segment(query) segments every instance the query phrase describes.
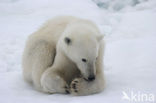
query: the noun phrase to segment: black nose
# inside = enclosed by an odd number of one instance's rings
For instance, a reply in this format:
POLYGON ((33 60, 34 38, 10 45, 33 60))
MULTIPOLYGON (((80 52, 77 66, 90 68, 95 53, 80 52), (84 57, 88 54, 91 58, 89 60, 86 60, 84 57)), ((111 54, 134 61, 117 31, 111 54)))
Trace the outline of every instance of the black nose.
POLYGON ((92 75, 88 77, 88 80, 91 81, 95 80, 95 76, 93 75, 92 75))

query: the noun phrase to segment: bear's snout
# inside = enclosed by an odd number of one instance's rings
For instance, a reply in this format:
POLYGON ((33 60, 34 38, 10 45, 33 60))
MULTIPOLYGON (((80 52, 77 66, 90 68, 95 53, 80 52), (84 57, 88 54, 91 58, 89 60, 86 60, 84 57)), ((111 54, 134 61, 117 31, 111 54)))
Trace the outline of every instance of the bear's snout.
POLYGON ((95 76, 94 75, 90 75, 88 78, 88 81, 92 81, 95 80, 95 76))

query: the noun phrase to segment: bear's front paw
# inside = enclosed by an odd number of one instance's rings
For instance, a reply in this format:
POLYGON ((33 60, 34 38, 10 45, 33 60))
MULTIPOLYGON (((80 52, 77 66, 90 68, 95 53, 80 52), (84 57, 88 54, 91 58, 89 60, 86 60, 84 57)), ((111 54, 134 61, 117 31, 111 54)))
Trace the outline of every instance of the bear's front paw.
POLYGON ((88 87, 88 82, 82 78, 77 78, 73 80, 70 85, 70 91, 72 95, 83 95, 86 90, 88 87))
POLYGON ((79 78, 77 78, 73 80, 70 85, 71 93, 77 93, 79 89, 79 82, 80 82, 79 78))

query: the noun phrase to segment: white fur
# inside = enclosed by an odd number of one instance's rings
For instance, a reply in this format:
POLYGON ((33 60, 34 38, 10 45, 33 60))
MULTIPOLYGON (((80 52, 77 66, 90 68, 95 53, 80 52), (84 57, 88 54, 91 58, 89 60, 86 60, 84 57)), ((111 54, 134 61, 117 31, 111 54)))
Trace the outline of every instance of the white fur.
POLYGON ((103 64, 103 55, 104 45, 101 34, 95 24, 90 21, 74 17, 68 16, 63 16, 61 17, 57 17, 45 23, 43 27, 31 35, 29 37, 27 41, 23 56, 23 73, 25 80, 34 84, 35 88, 42 92, 55 93, 65 93, 68 91, 74 95, 87 95, 100 92, 104 89, 104 85, 103 64), (88 76, 92 74, 97 78, 93 81, 87 81, 88 76), (68 45, 65 41, 66 37, 70 38, 71 41, 68 45), (88 59, 86 63, 82 62, 82 58, 88 59))

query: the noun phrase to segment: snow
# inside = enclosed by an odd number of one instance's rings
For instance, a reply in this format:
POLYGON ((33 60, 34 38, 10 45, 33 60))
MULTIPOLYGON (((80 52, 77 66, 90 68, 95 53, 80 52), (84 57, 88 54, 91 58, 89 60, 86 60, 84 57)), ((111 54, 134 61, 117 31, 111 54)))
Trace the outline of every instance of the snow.
MULTIPOLYGON (((85 103, 104 103, 102 102, 113 103, 115 102, 120 103, 129 103, 130 101, 121 99, 123 96, 122 91, 126 92, 129 96, 131 91, 138 93, 149 94, 149 93, 154 95, 156 100, 156 85, 155 79, 156 77, 156 21, 156 0, 137 0, 140 2, 136 3, 136 0, 126 0, 123 2, 120 0, 115 1, 111 0, 53 0, 0 0, 0 82, 0 103, 32 103, 36 102, 41 103, 85 103), (99 27, 101 31, 105 36, 106 46, 104 59, 104 63, 105 67, 104 69, 106 81, 106 86, 105 90, 101 93, 87 96, 80 96, 78 97, 69 95, 59 94, 52 94, 52 95, 41 93, 37 91, 30 85, 23 81, 22 74, 21 62, 21 58, 26 39, 31 33, 35 31, 48 19, 59 15, 71 15, 89 19, 95 22, 99 27), (97 7, 104 4, 99 3, 103 3, 107 4, 107 8, 105 7, 97 7), (121 8, 119 9, 113 8, 117 6, 121 8)), ((147 103, 147 101, 142 101, 139 103, 147 103)), ((153 103, 156 101, 155 99, 154 102, 148 102, 153 103)))

